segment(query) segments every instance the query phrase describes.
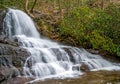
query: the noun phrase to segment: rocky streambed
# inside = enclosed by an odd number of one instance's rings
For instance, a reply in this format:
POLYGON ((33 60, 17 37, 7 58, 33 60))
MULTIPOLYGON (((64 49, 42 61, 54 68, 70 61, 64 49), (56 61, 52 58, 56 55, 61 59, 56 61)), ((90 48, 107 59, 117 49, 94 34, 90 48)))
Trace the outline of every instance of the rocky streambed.
POLYGON ((1 84, 120 84, 120 71, 94 71, 92 72, 88 72, 81 76, 77 78, 60 79, 52 79, 38 80, 34 82, 29 82, 32 81, 35 79, 33 78, 19 77, 17 77, 11 78, 5 81, 1 82, 1 84))
MULTIPOLYGON (((52 79, 39 80, 32 83, 29 82, 34 80, 34 78, 26 77, 24 77, 22 71, 23 73, 23 66, 27 57, 29 56, 29 54, 26 49, 19 47, 17 43, 7 40, 7 39, 3 41, 3 39, 2 41, 3 36, 0 41, 0 84, 24 84, 28 82, 28 84, 120 84, 120 71, 104 71, 106 70, 102 71, 88 71, 85 65, 82 66, 81 69, 82 70, 86 73, 81 76, 76 78, 56 79, 58 78, 52 79)), ((116 59, 114 60, 118 62, 119 60, 117 61, 116 59)))

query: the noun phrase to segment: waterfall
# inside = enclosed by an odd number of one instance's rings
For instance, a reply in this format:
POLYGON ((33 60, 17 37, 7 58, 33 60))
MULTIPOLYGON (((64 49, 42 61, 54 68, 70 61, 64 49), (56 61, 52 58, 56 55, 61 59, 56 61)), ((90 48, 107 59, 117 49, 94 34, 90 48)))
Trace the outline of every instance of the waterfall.
POLYGON ((83 64, 87 66, 88 70, 92 71, 97 70, 120 70, 120 66, 110 62, 102 58, 101 56, 92 54, 88 52, 84 49, 82 48, 80 49, 76 47, 67 46, 58 44, 58 43, 52 41, 44 38, 41 38, 31 18, 26 14, 22 11, 14 9, 8 9, 8 11, 4 19, 4 33, 8 38, 13 39, 13 40, 18 42, 20 47, 25 48, 30 54, 31 55, 27 58, 25 63, 23 67, 24 71, 24 75, 26 76, 38 78, 57 77, 74 77, 80 75, 84 73, 81 69, 81 67, 83 64))
POLYGON ((19 10, 9 9, 8 8, 8 13, 7 13, 5 18, 4 19, 4 32, 6 36, 6 37, 10 38, 15 35, 24 35, 28 37, 30 37, 39 38, 39 34, 38 31, 37 31, 35 26, 31 18, 29 17, 28 16, 28 15, 19 10))

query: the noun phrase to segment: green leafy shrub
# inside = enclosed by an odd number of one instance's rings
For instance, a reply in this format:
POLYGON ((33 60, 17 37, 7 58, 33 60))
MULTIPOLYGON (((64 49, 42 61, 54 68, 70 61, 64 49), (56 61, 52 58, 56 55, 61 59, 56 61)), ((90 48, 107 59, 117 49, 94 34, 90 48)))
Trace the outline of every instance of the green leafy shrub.
POLYGON ((23 9, 24 5, 24 1, 22 0, 0 0, 0 8, 4 8, 2 9, 7 8, 16 8, 23 9))
POLYGON ((75 9, 70 11, 68 15, 65 17, 60 26, 59 31, 60 35, 66 37, 70 36, 77 40, 78 40, 78 42, 79 44, 83 44, 83 41, 87 40, 87 34, 86 34, 88 29, 87 29, 83 26, 85 25, 89 22, 93 15, 93 12, 87 7, 78 7, 80 8, 75 8, 75 9))
POLYGON ((75 39, 79 45, 81 45, 85 47, 90 47, 87 45, 91 45, 91 48, 96 49, 101 49, 107 51, 112 54, 119 56, 120 56, 120 46, 118 46, 120 43, 120 12, 120 8, 113 5, 104 10, 96 8, 92 8, 85 6, 74 8, 70 10, 68 14, 62 21, 59 28, 59 32, 60 36, 64 37, 66 38, 70 36, 71 37, 75 39))
POLYGON ((120 56, 120 45, 116 45, 116 50, 115 48, 116 51, 114 52, 118 55, 116 56, 120 56))
POLYGON ((115 52, 113 48, 115 48, 115 44, 113 44, 112 40, 109 38, 101 36, 97 30, 96 30, 92 32, 90 36, 90 42, 92 45, 94 50, 95 49, 101 49, 111 52, 109 53, 114 53, 115 52))

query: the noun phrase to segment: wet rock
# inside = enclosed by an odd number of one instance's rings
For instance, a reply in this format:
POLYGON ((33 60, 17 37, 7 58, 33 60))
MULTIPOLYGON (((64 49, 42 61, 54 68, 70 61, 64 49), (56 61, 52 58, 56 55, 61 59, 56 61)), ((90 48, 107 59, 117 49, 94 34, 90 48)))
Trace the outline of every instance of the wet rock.
POLYGON ((73 66, 72 69, 72 70, 76 70, 80 71, 80 66, 82 65, 75 65, 77 66, 73 66))
POLYGON ((5 41, 6 43, 14 46, 18 46, 18 43, 6 38, 5 41))
POLYGON ((74 70, 86 72, 90 71, 89 67, 87 67, 89 66, 84 63, 80 63, 82 64, 78 64, 72 67, 72 70, 74 70))
POLYGON ((1 82, 1 84, 32 84, 30 83, 26 83, 35 79, 28 77, 14 77, 16 78, 11 78, 6 81, 1 82))
POLYGON ((4 66, 8 66, 12 65, 12 57, 8 55, 9 56, 5 55, 7 56, 0 56, 0 67, 4 66))
POLYGON ((0 43, 6 42, 5 41, 5 36, 4 35, 0 35, 0 43))
POLYGON ((97 50, 90 49, 86 49, 87 51, 93 54, 99 54, 99 51, 97 50))
POLYGON ((9 45, 18 46, 18 43, 13 41, 14 40, 11 40, 5 37, 7 36, 4 35, 0 35, 0 43, 9 44, 9 45))
POLYGON ((0 81, 6 80, 12 77, 15 77, 19 75, 19 71, 14 67, 13 66, 9 67, 3 66, 1 67, 0 68, 0 81))
POLYGON ((5 15, 5 11, 4 10, 0 10, 0 35, 2 35, 3 27, 3 19, 5 15))
POLYGON ((26 49, 19 47, 15 46, 13 42, 13 44, 9 43, 6 43, 3 38, 3 42, 0 42, 0 82, 5 80, 9 80, 7 79, 12 78, 18 76, 19 74, 23 75, 23 66, 27 57, 30 55, 27 51, 26 49))
POLYGON ((76 63, 76 61, 70 50, 70 48, 63 48, 68 54, 70 57, 70 61, 73 61, 71 62, 76 63))
POLYGON ((89 67, 87 67, 89 66, 84 63, 82 63, 80 67, 80 70, 84 72, 90 71, 89 67))
POLYGON ((120 71, 95 71, 91 72, 88 72, 77 78, 73 78, 59 79, 53 79, 39 80, 35 81, 31 83, 29 82, 35 79, 29 78, 21 77, 11 78, 13 79, 8 79, 7 83, 3 82, 0 84, 8 84, 6 83, 11 84, 26 84, 24 83, 29 84, 120 84, 120 71), (28 82, 30 83, 27 83, 28 82))

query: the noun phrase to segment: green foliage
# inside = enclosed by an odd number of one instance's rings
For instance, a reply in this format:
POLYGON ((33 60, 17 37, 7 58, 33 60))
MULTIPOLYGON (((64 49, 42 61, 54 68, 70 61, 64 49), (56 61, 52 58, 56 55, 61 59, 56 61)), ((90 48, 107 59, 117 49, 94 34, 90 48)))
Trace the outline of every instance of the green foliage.
POLYGON ((66 15, 64 19, 63 19, 59 28, 59 32, 60 36, 69 37, 69 36, 75 39, 79 45, 81 45, 85 47, 91 47, 87 45, 91 45, 92 49, 101 49, 107 51, 112 54, 119 56, 120 56, 120 45, 119 47, 120 41, 120 8, 113 5, 111 5, 104 10, 96 8, 91 8, 86 6, 78 7, 75 8, 70 10, 68 14, 69 15, 66 15))
POLYGON ((84 26, 89 20, 91 18, 92 12, 88 12, 90 11, 89 8, 85 7, 80 7, 82 8, 77 8, 73 10, 72 9, 66 17, 65 17, 60 26, 59 30, 61 35, 66 37, 69 36, 70 36, 76 39, 76 41, 77 39, 79 43, 82 44, 82 41, 80 40, 85 40, 85 36, 84 38, 85 34, 86 30, 84 27, 84 26), (87 21, 86 19, 87 17, 87 21), (84 12, 81 12, 82 11, 84 12))
POLYGON ((16 8, 23 9, 24 5, 24 1, 22 0, 0 0, 0 8, 9 8, 7 7, 12 8, 16 8))
POLYGON ((116 45, 115 51, 116 49, 115 53, 118 55, 116 56, 120 56, 120 45, 116 45))
POLYGON ((120 23, 119 25, 120 21, 120 18, 119 20, 120 16, 120 8, 118 8, 113 5, 109 7, 105 10, 98 10, 97 8, 96 14, 92 21, 93 27, 95 29, 97 29, 101 31, 101 33, 102 31, 104 35, 112 39, 115 44, 120 44, 120 23))
POLYGON ((106 28, 106 30, 105 35, 106 35, 112 39, 113 39, 113 42, 117 44, 120 44, 120 6, 119 8, 114 6, 115 5, 111 5, 106 11, 107 14, 109 14, 111 19, 109 23, 110 23, 108 28, 106 28))
POLYGON ((114 52, 112 48, 115 48, 115 44, 113 44, 112 40, 110 38, 104 37, 99 34, 98 30, 95 30, 91 33, 90 38, 90 42, 92 45, 94 50, 95 49, 103 49, 110 52, 110 53, 115 52, 115 50, 114 52))

